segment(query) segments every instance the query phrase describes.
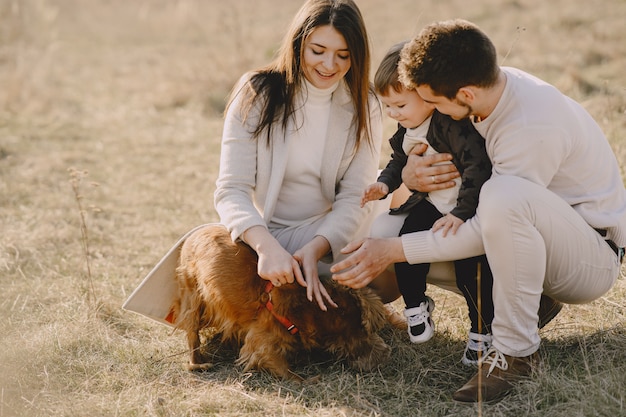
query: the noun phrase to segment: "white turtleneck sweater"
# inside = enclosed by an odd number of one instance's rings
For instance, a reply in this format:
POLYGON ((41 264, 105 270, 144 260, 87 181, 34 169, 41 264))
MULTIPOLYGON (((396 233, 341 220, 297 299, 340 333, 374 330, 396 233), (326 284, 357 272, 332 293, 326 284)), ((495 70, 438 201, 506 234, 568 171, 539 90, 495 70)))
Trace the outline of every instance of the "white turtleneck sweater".
POLYGON ((322 160, 324 148, 327 138, 327 132, 330 113, 331 98, 339 83, 327 89, 320 89, 305 80, 300 98, 296 103, 296 109, 302 108, 296 112, 295 130, 288 132, 287 137, 289 152, 285 174, 274 214, 271 223, 287 226, 313 222, 331 210, 332 202, 322 196, 321 180, 322 160))

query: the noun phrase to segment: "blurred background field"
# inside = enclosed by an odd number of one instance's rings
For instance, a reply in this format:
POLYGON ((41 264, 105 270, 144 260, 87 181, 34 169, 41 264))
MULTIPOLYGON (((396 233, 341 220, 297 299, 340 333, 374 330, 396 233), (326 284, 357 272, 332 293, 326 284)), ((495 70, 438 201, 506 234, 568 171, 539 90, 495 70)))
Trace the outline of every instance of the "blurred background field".
MULTIPOLYGON (((303 363, 300 370, 307 375, 321 375, 320 382, 299 386, 256 373, 244 374, 227 360, 212 373, 197 375, 186 372, 183 335, 121 309, 121 304, 149 270, 182 234, 199 224, 218 220, 211 200, 218 168, 223 106, 231 86, 244 71, 268 63, 301 0, 0 0, 0 315, 0 416, 81 416, 144 415, 154 416, 273 415, 359 416, 458 415, 626 415, 626 285, 622 278, 604 298, 585 306, 570 306, 542 332, 544 366, 538 375, 498 405, 464 406, 452 402, 450 394, 472 374, 458 363, 465 342, 466 314, 460 297, 434 289, 438 334, 432 342, 416 348, 400 333, 387 330, 384 335, 394 349, 394 360, 375 373, 359 374, 329 361, 303 363)), ((550 82, 585 105, 604 130, 623 168, 626 163, 626 1, 614 0, 587 2, 523 0, 435 1, 395 0, 357 0, 366 21, 373 49, 372 72, 390 45, 415 35, 422 26, 434 20, 462 17, 479 24, 495 41, 502 64, 520 67, 550 82)), ((389 135, 394 127, 388 120, 386 130, 389 135)))

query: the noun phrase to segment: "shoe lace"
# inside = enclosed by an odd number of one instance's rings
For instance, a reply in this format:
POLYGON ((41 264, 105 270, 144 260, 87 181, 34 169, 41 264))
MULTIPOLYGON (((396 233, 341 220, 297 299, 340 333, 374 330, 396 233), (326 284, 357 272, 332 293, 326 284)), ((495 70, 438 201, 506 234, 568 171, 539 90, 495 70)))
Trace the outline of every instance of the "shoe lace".
POLYGON ((429 307, 429 302, 428 301, 421 303, 419 307, 416 307, 406 310, 404 314, 409 313, 407 317, 408 324, 412 327, 427 323, 430 316, 429 307))
POLYGON ((429 315, 428 311, 424 311, 424 312, 409 316, 407 319, 410 326, 416 326, 427 322, 429 315))
POLYGON ((468 349, 473 351, 480 352, 478 351, 483 352, 487 350, 484 342, 470 339, 468 342, 468 349))
POLYGON ((487 374, 488 377, 496 367, 505 372, 508 368, 508 363, 503 353, 492 347, 487 351, 487 353, 481 360, 481 364, 490 364, 487 374))

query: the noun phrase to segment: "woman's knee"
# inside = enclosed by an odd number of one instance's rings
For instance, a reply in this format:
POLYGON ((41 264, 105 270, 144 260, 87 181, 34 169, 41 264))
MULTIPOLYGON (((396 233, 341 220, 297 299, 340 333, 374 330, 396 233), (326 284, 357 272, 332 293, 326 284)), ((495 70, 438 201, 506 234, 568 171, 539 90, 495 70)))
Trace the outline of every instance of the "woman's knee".
MULTIPOLYGON (((394 272, 388 268, 387 268, 376 278, 368 285, 381 299, 385 303, 393 302, 401 296, 397 283, 396 277, 394 272)), ((392 264, 391 269, 394 268, 392 264)))
POLYGON ((369 237, 376 238, 382 238, 397 237, 407 215, 390 215, 387 211, 377 216, 374 220, 370 229, 369 237))

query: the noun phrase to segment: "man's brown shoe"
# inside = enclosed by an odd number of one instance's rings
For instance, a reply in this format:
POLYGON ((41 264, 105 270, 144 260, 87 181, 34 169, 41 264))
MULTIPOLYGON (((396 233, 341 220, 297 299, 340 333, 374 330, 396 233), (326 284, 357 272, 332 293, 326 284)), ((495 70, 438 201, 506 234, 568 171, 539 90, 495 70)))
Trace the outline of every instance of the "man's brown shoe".
POLYGON ((563 307, 563 303, 560 302, 546 295, 542 294, 541 296, 539 309, 538 310, 538 328, 541 329, 544 327, 557 316, 563 307))
POLYGON ((395 309, 394 306, 389 303, 385 305, 387 313, 387 320, 389 324, 393 327, 397 329, 406 331, 408 327, 407 321, 406 317, 395 309))
POLYGON ((537 352, 529 356, 523 357, 514 357, 506 355, 491 347, 479 366, 479 372, 462 387, 453 394, 453 399, 462 402, 490 402, 498 400, 505 396, 513 387, 514 382, 531 374, 533 365, 537 362, 538 354, 537 352))

